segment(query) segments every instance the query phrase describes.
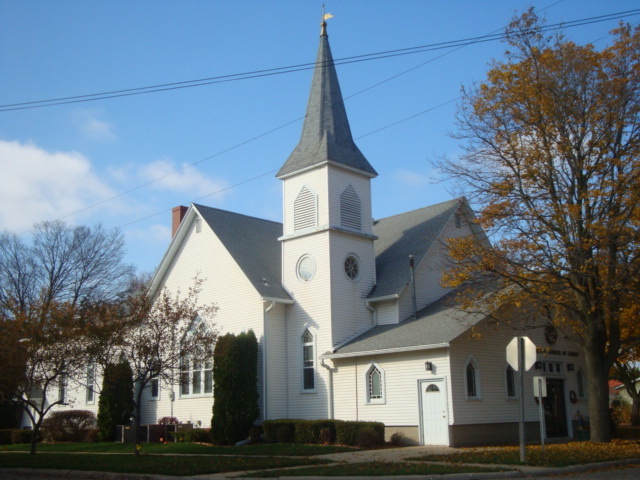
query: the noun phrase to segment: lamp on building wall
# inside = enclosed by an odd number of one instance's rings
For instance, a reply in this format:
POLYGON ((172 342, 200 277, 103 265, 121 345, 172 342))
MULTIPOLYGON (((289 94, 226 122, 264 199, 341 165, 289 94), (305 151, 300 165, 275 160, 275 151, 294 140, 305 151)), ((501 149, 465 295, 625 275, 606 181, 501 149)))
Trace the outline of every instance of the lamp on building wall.
POLYGON ((428 361, 426 362, 425 363, 425 370, 428 371, 433 371, 433 363, 429 361, 428 361))

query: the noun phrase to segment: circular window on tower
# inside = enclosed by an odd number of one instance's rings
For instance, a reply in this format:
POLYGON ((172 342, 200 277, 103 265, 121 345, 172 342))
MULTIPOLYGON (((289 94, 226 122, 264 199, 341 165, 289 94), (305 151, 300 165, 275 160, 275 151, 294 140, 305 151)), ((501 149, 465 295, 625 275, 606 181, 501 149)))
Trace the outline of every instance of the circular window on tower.
POLYGON ((360 266, 358 258, 354 255, 350 255, 345 258, 344 264, 344 271, 348 278, 355 281, 358 277, 360 272, 360 266))
POLYGON ((316 270, 316 264, 315 260, 312 256, 308 255, 304 255, 299 259, 297 266, 297 274, 299 279, 303 281, 307 282, 311 280, 315 274, 316 270))

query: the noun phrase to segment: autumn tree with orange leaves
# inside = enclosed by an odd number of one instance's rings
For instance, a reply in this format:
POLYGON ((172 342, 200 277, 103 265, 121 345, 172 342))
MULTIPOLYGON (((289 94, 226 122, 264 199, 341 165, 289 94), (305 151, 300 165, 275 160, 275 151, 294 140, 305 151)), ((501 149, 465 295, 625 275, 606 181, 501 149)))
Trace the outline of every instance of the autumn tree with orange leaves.
POLYGON ((477 211, 477 221, 488 234, 493 246, 471 238, 451 240, 450 249, 454 265, 446 281, 452 287, 469 286, 479 292, 494 312, 525 304, 580 345, 587 366, 591 441, 608 442, 611 436, 608 412, 607 375, 615 361, 637 345, 640 337, 635 326, 638 321, 640 257, 640 29, 623 25, 613 32, 613 44, 598 51, 593 45, 579 46, 560 35, 548 36, 543 33, 542 22, 531 10, 513 21, 507 30, 508 51, 504 60, 493 63, 485 81, 466 90, 458 114, 457 136, 465 149, 459 159, 445 159, 435 162, 448 178, 455 179, 477 211), (492 285, 492 289, 477 288, 485 281, 492 285))

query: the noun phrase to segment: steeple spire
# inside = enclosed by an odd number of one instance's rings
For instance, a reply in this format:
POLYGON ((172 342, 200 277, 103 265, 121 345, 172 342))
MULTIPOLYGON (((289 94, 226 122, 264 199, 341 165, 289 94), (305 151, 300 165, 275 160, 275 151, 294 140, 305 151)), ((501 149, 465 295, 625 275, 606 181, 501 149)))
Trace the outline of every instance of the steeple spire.
POLYGON ((320 41, 305 119, 300 140, 298 144, 278 173, 279 178, 329 162, 342 165, 352 170, 358 170, 370 176, 378 176, 376 172, 355 144, 353 140, 328 40, 326 20, 330 14, 323 13, 320 41))

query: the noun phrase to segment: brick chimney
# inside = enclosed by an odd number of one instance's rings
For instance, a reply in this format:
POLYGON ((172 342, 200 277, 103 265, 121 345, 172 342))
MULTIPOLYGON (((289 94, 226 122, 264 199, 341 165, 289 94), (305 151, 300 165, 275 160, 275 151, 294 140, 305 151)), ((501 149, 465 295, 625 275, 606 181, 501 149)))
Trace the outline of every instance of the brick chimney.
POLYGON ((173 238, 181 223, 188 209, 186 206, 177 206, 172 209, 172 238, 173 238))

